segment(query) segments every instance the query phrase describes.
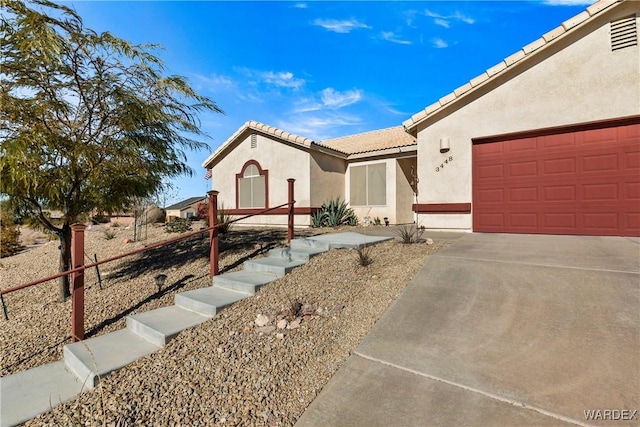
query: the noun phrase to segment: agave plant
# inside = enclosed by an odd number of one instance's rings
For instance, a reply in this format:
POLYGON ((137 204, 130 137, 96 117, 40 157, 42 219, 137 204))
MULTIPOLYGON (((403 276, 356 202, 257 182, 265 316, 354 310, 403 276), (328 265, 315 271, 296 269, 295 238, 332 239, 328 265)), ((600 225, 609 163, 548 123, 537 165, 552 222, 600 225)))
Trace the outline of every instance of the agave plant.
POLYGON ((315 227, 327 226, 328 227, 336 227, 342 225, 357 225, 357 218, 353 210, 348 205, 347 201, 341 201, 339 197, 324 203, 321 208, 321 210, 312 214, 312 225, 315 227))

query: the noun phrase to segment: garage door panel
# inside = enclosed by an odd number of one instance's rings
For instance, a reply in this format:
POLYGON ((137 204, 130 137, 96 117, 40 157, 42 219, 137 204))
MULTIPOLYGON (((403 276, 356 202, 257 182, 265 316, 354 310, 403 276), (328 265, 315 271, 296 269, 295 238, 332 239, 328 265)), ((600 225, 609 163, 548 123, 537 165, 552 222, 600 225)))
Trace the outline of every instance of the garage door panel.
POLYGON ((557 158, 543 159, 542 164, 543 174, 546 176, 551 176, 572 174, 576 174, 576 159, 567 157, 568 158, 557 158))
POLYGON ((537 152, 538 148, 538 143, 537 138, 522 138, 516 142, 505 147, 504 151, 509 153, 513 155, 519 155, 524 153, 529 154, 537 152))
POLYGON ((473 226, 475 231, 500 232, 640 236, 640 125, 635 124, 608 128, 478 144, 473 146, 473 226))
POLYGON ((479 165, 477 168, 477 174, 478 178, 484 179, 488 179, 495 178, 501 179, 505 177, 504 170, 504 165, 488 164, 490 165, 479 165))
POLYGON ((532 187, 528 187, 514 188, 510 189, 509 194, 509 202, 523 202, 527 203, 534 202, 538 200, 538 187, 534 186, 532 187))
POLYGON ((623 185, 623 196, 625 200, 630 201, 635 201, 640 202, 640 182, 630 182, 623 185))
POLYGON ((543 224, 544 228, 558 232, 564 232, 575 229, 577 226, 577 214, 574 212, 568 212, 548 212, 541 215, 543 219, 543 224))
POLYGON ((618 130, 620 129, 612 126, 611 128, 607 128, 578 132, 575 134, 577 139, 581 145, 598 144, 596 145, 611 144, 617 144, 619 137, 618 130))
POLYGON ((543 202, 567 202, 571 203, 575 202, 577 195, 577 190, 576 185, 558 185, 554 186, 545 186, 543 194, 544 196, 543 202))
POLYGON ((619 155, 618 153, 612 153, 606 154, 587 155, 582 157, 582 173, 617 173, 620 168, 619 155))
POLYGON ((620 198, 617 183, 599 183, 595 184, 586 184, 582 185, 582 200, 589 202, 600 201, 605 202, 616 201, 620 198))
POLYGON ((573 151, 573 149, 576 143, 575 139, 572 134, 571 137, 567 136, 563 134, 564 135, 551 135, 543 137, 539 137, 539 149, 545 150, 563 148, 567 148, 573 151))

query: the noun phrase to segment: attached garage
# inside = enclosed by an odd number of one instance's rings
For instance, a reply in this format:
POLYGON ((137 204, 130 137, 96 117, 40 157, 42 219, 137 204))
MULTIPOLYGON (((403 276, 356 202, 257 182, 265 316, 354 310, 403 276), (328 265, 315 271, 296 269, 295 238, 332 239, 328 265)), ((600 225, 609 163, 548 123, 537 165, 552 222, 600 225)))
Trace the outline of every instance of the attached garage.
POLYGON ((633 117, 614 121, 594 123, 477 139, 473 139, 472 158, 473 189, 472 194, 473 231, 480 232, 534 233, 627 236, 640 236, 640 117, 633 117))

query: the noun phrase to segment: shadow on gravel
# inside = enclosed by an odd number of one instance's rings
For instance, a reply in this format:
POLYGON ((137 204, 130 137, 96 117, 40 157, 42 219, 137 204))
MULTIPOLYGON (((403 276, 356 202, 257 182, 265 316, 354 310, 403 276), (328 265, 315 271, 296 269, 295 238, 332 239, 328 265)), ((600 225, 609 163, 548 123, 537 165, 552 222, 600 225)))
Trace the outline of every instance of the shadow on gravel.
POLYGON ((181 279, 173 284, 150 295, 146 298, 140 301, 133 306, 125 310, 110 318, 105 320, 88 330, 85 334, 85 338, 92 337, 106 327, 121 320, 139 308, 152 301, 161 298, 166 295, 176 291, 182 288, 192 279, 200 279, 201 277, 197 278, 193 275, 190 274, 185 276, 181 279))
MULTIPOLYGON (((195 236, 137 255, 124 265, 108 274, 106 279, 117 279, 133 277, 144 274, 160 272, 179 267, 191 262, 201 259, 209 259, 210 250, 208 233, 203 233, 202 236, 195 236)), ((286 229, 236 229, 220 236, 219 246, 221 262, 226 255, 254 250, 231 265, 224 268, 221 273, 228 271, 238 266, 243 262, 256 256, 261 255, 276 247, 285 245, 287 234, 286 229)), ((311 234, 306 230, 298 231, 298 236, 311 234)), ((173 236, 168 235, 167 239, 173 236)))

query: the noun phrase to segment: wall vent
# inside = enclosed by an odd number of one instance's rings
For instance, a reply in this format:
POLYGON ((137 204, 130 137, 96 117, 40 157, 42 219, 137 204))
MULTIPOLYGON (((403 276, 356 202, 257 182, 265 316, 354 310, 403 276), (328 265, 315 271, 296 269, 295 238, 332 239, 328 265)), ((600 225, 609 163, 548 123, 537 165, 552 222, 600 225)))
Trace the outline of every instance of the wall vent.
POLYGON ((257 148, 257 136, 256 134, 252 134, 251 136, 250 145, 252 149, 255 148, 257 148))
POLYGON ((628 47, 635 46, 638 44, 638 37, 636 25, 636 17, 634 16, 627 17, 610 23, 611 35, 611 49, 614 51, 628 47))

